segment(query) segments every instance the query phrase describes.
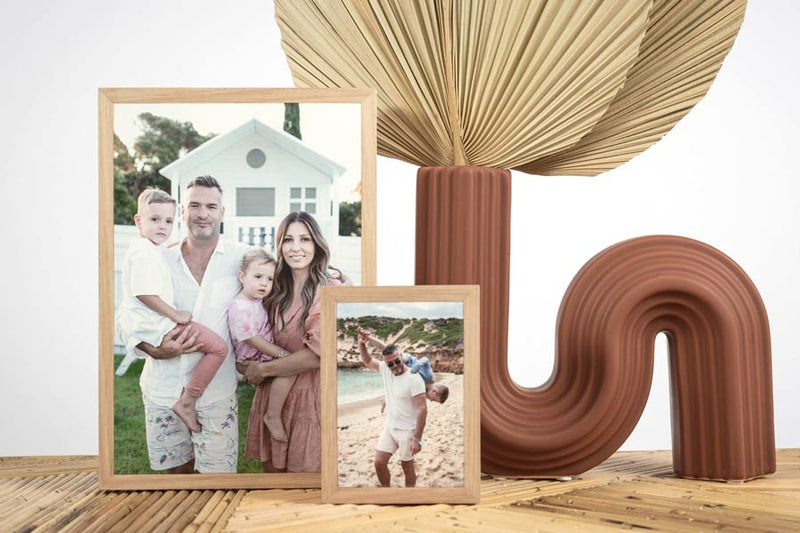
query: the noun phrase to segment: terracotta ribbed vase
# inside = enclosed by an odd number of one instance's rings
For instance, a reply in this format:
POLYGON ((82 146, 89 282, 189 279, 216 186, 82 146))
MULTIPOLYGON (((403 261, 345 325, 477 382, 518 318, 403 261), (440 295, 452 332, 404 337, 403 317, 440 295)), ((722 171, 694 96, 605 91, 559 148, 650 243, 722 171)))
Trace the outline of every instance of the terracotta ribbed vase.
POLYGON ((705 244, 681 237, 657 236, 635 239, 612 246, 591 259, 574 278, 563 299, 558 318, 555 370, 547 384, 534 390, 520 387, 511 380, 507 366, 511 183, 509 170, 475 167, 425 167, 418 172, 416 238, 416 284, 481 284, 481 422, 482 472, 499 475, 542 477, 576 475, 597 465, 614 453, 632 432, 644 408, 652 379, 654 342, 659 331, 669 338, 674 470, 682 477, 723 480, 744 480, 775 472, 775 463, 769 325, 761 297, 743 270, 724 254, 705 244))

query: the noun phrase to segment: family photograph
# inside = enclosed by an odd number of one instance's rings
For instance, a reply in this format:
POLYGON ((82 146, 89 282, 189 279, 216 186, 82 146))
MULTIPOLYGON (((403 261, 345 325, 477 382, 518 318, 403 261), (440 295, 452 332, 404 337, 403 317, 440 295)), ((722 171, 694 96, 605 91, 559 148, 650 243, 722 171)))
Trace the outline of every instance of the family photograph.
POLYGON ((321 468, 320 385, 320 287, 360 284, 360 125, 357 106, 302 104, 207 104, 188 106, 121 106, 115 116, 115 295, 114 474, 168 474, 260 472, 319 472, 321 468), (132 119, 139 131, 125 140, 124 129, 132 119), (199 134, 200 123, 224 133, 199 134))
POLYGON ((337 307, 337 421, 338 487, 464 487, 464 331, 463 308, 461 302, 387 302, 383 303, 339 303, 337 307))

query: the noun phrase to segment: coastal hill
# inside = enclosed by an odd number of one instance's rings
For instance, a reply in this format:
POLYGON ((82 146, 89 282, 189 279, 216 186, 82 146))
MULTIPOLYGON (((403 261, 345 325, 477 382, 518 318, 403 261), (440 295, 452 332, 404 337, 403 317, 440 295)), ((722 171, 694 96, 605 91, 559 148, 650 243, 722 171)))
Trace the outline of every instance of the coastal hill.
MULTIPOLYGON (((434 372, 442 372, 463 373, 463 318, 440 318, 432 319, 424 318, 406 319, 372 316, 355 318, 337 318, 338 368, 363 368, 359 355, 357 341, 357 331, 360 326, 371 331, 374 336, 380 339, 386 344, 395 344, 403 352, 418 358, 424 356, 430 360, 434 372)), ((369 346, 372 356, 380 356, 380 351, 369 346)))

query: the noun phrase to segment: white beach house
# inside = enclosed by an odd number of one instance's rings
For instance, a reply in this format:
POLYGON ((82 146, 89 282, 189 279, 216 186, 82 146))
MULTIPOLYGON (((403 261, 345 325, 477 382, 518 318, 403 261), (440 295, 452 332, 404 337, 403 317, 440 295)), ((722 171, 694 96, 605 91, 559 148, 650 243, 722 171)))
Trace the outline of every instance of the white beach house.
MULTIPOLYGON (((331 247, 331 264, 343 269, 359 285, 361 274, 361 237, 339 237, 339 203, 341 195, 337 193, 337 178, 345 172, 345 168, 327 157, 311 149, 295 137, 272 128, 256 119, 251 119, 237 128, 213 138, 161 169, 160 173, 170 180, 172 196, 180 202, 186 183, 199 175, 213 175, 222 185, 225 213, 222 231, 224 238, 264 247, 274 254, 277 226, 288 213, 300 210, 307 211, 315 217, 331 247)), ((137 233, 134 226, 117 226, 114 231, 115 257, 115 312, 121 295, 121 270, 122 260, 131 238, 137 233)), ((183 236, 183 220, 178 216, 171 241, 176 241, 183 236)), ((119 337, 115 335, 115 344, 120 347, 119 337)))
MULTIPOLYGON (((313 150, 291 135, 273 129, 255 118, 228 132, 215 137, 160 170, 161 174, 170 180, 172 195, 180 202, 186 183, 197 176, 208 175, 215 176, 222 186, 226 214, 223 227, 223 236, 228 239, 266 247, 274 252, 274 237, 278 224, 291 211, 305 210, 315 217, 327 239, 335 240, 339 232, 339 204, 335 190, 336 180, 346 169, 342 166, 313 150)), ((178 220, 178 231, 183 222, 178 220)))

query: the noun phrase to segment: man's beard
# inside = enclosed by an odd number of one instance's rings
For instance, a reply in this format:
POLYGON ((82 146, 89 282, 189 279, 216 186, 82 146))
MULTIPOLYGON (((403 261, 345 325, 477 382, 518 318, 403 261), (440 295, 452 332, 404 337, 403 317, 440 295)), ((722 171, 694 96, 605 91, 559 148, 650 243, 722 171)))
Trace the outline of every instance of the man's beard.
POLYGON ((219 226, 217 226, 212 223, 208 223, 204 225, 200 225, 194 224, 188 228, 191 235, 195 238, 200 239, 210 239, 215 237, 219 235, 219 226))

